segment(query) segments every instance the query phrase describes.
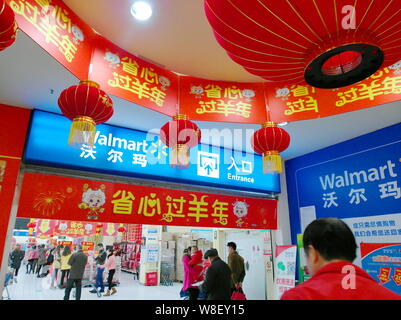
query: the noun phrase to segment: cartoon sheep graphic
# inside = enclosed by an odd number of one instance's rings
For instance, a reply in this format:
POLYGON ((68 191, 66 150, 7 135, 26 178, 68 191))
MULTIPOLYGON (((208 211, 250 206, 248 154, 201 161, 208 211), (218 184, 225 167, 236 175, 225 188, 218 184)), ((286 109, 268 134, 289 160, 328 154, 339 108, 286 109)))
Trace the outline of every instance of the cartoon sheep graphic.
POLYGON ((248 89, 243 89, 242 92, 243 97, 247 98, 246 99, 246 102, 250 102, 252 100, 251 98, 255 97, 256 94, 255 94, 254 90, 248 89))
POLYGON ((73 35, 74 36, 73 41, 75 44, 79 44, 79 42, 83 42, 84 40, 84 35, 82 31, 78 26, 74 25, 73 25, 71 29, 71 31, 73 35))
POLYGON ((195 96, 195 98, 200 99, 203 97, 204 90, 202 86, 194 86, 192 85, 191 87, 190 94, 194 94, 195 96))
POLYGON ((97 220, 99 213, 104 212, 104 208, 102 208, 106 201, 105 189, 105 185, 102 184, 99 189, 91 189, 88 184, 84 184, 83 188, 82 201, 78 206, 81 210, 88 210, 87 219, 92 220, 97 220))
POLYGON ((285 87, 286 88, 281 88, 276 90, 276 96, 277 98, 281 98, 283 100, 288 100, 288 98, 290 95, 290 91, 289 89, 285 87))
POLYGON ((234 215, 238 218, 236 222, 236 223, 238 227, 242 227, 242 226, 245 222, 243 219, 247 216, 248 212, 248 208, 249 206, 246 202, 242 201, 237 201, 233 203, 233 211, 234 215))
POLYGON ((171 84, 170 80, 166 77, 164 76, 160 76, 159 79, 160 84, 162 85, 161 90, 166 91, 167 89, 171 84))
POLYGON ((400 60, 387 68, 390 68, 388 69, 394 70, 394 74, 401 74, 401 60, 400 60))
POLYGON ((109 62, 109 67, 114 68, 112 69, 117 69, 120 65, 120 59, 118 55, 107 51, 105 54, 104 59, 109 62))

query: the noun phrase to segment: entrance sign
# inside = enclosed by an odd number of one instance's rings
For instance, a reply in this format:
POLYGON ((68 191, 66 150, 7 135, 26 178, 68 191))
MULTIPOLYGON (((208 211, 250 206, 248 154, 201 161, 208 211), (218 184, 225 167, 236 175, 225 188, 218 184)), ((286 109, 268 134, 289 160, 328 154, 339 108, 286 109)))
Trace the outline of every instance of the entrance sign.
POLYGON ((215 187, 266 193, 271 192, 280 192, 279 176, 274 174, 263 175, 262 170, 262 157, 255 154, 248 154, 221 148, 204 145, 199 145, 191 150, 190 168, 186 169, 171 168, 169 164, 169 149, 160 140, 158 135, 104 124, 98 125, 93 149, 86 148, 74 149, 67 145, 70 124, 69 120, 62 116, 36 110, 33 114, 30 133, 26 144, 25 161, 31 163, 98 172, 173 182, 194 184, 215 187))

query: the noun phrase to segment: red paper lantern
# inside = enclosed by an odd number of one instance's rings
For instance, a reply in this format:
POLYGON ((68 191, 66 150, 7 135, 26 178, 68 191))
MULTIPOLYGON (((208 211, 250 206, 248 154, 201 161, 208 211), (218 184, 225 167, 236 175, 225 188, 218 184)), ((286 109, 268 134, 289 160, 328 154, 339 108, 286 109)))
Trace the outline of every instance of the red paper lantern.
POLYGON ((287 149, 290 143, 290 136, 283 128, 277 127, 275 123, 269 121, 262 125, 262 128, 256 131, 253 135, 251 140, 251 144, 254 151, 258 153, 263 155, 263 172, 266 173, 270 172, 275 173, 282 173, 282 165, 281 160, 280 153, 287 149))
POLYGON ((35 228, 36 227, 36 223, 32 222, 31 222, 27 224, 27 227, 31 229, 35 228))
POLYGON ((118 232, 122 233, 126 231, 127 230, 123 227, 119 227, 118 230, 118 232))
POLYGON ((13 10, 7 5, 5 0, 0 0, 0 51, 1 51, 12 45, 16 39, 16 35, 18 27, 15 19, 15 15, 13 10))
POLYGON ((170 157, 170 164, 172 167, 187 168, 189 167, 190 159, 189 149, 199 144, 201 139, 201 132, 198 126, 194 123, 188 120, 188 116, 182 114, 178 114, 173 117, 173 120, 166 123, 160 130, 160 137, 161 141, 171 148, 170 157))
POLYGON ((387 67, 401 60, 401 38, 399 34, 401 15, 401 0, 382 0, 378 1, 368 0, 355 1, 341 0, 314 0, 302 1, 280 0, 271 1, 263 0, 254 1, 226 0, 204 0, 205 10, 207 18, 214 31, 215 38, 226 51, 230 58, 242 66, 249 72, 270 81, 288 84, 305 83, 322 88, 336 88, 352 84, 367 78, 381 67, 387 67), (327 73, 327 63, 331 58, 331 72, 327 73))
POLYGON ((114 112, 112 100, 100 87, 96 82, 86 80, 88 81, 81 81, 78 85, 69 87, 61 93, 58 100, 58 104, 64 116, 72 120, 72 124, 69 139, 69 145, 80 148, 85 145, 89 148, 93 148, 96 129, 96 125, 105 122, 110 119, 114 112))

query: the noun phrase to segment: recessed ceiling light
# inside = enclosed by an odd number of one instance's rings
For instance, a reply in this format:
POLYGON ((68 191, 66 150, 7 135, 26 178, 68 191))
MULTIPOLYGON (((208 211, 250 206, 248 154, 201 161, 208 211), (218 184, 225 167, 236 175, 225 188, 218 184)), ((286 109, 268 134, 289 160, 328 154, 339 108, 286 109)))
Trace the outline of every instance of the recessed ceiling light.
POLYGON ((150 5, 147 2, 143 1, 136 1, 131 7, 131 13, 134 17, 135 19, 140 20, 142 21, 147 20, 151 17, 152 13, 152 9, 150 5))
POLYGON ((289 123, 287 122, 282 122, 277 124, 279 126, 285 126, 289 123))

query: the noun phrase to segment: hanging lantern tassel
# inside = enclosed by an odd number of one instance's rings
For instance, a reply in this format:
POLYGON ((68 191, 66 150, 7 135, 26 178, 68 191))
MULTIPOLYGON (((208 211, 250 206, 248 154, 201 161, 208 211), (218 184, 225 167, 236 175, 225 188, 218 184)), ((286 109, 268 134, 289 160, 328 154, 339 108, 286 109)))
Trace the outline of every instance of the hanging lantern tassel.
POLYGON ((281 173, 282 171, 282 161, 279 152, 275 151, 268 151, 263 153, 263 173, 265 174, 270 172, 274 172, 281 173))
POLYGON ((95 121, 91 118, 86 116, 80 116, 73 119, 72 124, 70 129, 70 133, 69 137, 68 144, 73 147, 80 147, 84 145, 91 148, 93 147, 95 138, 96 130, 96 125, 95 121))
POLYGON ((188 168, 190 164, 190 154, 189 147, 185 144, 177 144, 171 148, 170 161, 170 165, 171 167, 184 168, 188 168))

